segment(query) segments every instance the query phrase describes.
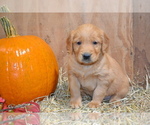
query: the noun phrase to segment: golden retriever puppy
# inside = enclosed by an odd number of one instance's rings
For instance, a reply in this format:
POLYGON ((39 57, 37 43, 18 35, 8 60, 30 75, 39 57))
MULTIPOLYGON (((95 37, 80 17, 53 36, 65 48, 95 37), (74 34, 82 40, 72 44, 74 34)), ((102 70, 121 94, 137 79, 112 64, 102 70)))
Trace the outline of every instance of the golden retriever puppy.
POLYGON ((87 94, 91 96, 92 96, 92 101, 87 105, 91 108, 95 108, 99 106, 104 98, 107 96, 111 96, 110 102, 116 101, 121 99, 125 97, 129 89, 129 84, 127 76, 119 65, 107 52, 108 52, 109 40, 105 33, 101 30, 95 26, 91 24, 83 24, 76 29, 71 32, 67 40, 68 62, 68 71, 69 87, 71 95, 71 98, 70 103, 73 109, 74 108, 79 108, 82 104, 82 100, 81 93, 87 94))

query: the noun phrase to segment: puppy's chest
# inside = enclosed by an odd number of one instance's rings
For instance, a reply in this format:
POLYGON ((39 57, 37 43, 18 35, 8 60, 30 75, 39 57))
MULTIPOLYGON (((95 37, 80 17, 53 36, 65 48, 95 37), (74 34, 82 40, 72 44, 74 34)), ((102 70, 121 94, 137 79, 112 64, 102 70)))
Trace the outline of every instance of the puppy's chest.
POLYGON ((81 89, 85 90, 92 91, 96 88, 98 80, 99 79, 95 76, 91 76, 93 77, 87 76, 89 77, 78 77, 79 83, 80 81, 81 89))

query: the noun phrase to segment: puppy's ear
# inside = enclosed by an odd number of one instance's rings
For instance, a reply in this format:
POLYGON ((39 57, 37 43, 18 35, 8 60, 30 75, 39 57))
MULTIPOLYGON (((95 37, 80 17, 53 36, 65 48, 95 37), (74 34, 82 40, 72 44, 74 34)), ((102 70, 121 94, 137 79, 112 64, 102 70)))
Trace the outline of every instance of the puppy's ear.
POLYGON ((73 38, 73 30, 69 35, 66 41, 66 43, 67 47, 66 45, 67 52, 68 54, 72 54, 73 52, 73 51, 72 38, 73 40, 72 36, 73 38))
POLYGON ((109 48, 109 39, 105 33, 103 33, 102 40, 102 52, 103 54, 108 52, 109 48))

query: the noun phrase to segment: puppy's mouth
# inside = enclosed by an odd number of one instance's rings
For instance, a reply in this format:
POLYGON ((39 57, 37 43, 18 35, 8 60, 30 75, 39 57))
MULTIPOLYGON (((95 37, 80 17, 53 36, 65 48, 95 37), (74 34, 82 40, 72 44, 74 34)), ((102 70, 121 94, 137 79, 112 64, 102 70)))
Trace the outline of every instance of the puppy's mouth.
POLYGON ((90 59, 86 60, 83 59, 82 62, 82 64, 87 64, 88 65, 92 63, 93 63, 90 59))
POLYGON ((91 58, 92 54, 88 53, 84 53, 83 55, 82 53, 82 59, 81 63, 85 65, 89 65, 94 63, 92 60, 92 56, 91 58))

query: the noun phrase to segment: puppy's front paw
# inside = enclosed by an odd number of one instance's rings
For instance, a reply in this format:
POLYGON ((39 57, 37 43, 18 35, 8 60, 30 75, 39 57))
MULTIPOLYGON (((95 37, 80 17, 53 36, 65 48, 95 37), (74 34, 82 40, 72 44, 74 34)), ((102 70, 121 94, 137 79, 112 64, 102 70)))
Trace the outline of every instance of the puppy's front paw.
POLYGON ((98 108, 100 105, 100 103, 98 102, 92 101, 88 104, 89 108, 98 108))
POLYGON ((78 108, 82 106, 81 100, 79 99, 80 100, 71 99, 70 104, 72 108, 78 108))

